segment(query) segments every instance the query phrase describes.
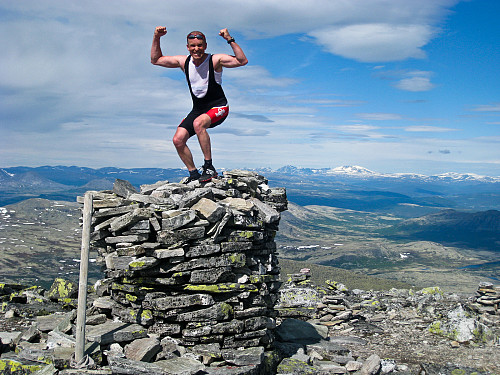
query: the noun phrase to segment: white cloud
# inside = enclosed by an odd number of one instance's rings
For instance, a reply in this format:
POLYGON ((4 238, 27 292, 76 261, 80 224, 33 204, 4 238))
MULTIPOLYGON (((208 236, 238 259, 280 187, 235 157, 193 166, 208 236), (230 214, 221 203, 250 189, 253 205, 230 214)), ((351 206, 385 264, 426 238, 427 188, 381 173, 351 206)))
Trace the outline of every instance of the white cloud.
POLYGON ((425 58, 425 52, 420 48, 429 42, 433 33, 433 29, 428 25, 402 25, 392 24, 373 23, 369 24, 359 24, 343 26, 333 26, 315 30, 309 33, 314 38, 329 52, 348 58, 364 62, 380 62, 404 60, 410 58, 425 58))
MULTIPOLYGON (((119 3, 96 0, 76 2, 43 0, 2 2, 1 7, 0 35, 3 57, 0 61, 0 106, 2 133, 0 148, 0 159, 10 165, 56 164, 138 166, 181 166, 170 140, 174 129, 191 106, 182 71, 156 67, 149 64, 149 52, 154 26, 165 24, 169 33, 161 40, 164 54, 186 54, 185 35, 194 28, 206 32, 210 51, 231 51, 216 32, 226 26, 237 35, 251 61, 243 68, 224 70, 224 87, 234 115, 222 126, 215 129, 214 148, 236 167, 247 163, 266 165, 271 159, 278 167, 285 160, 302 160, 308 165, 373 164, 380 154, 388 160, 410 148, 412 157, 429 148, 423 140, 389 140, 393 133, 385 134, 376 126, 361 124, 334 126, 332 122, 347 123, 354 118, 377 121, 407 120, 409 116, 389 112, 398 110, 380 101, 376 104, 368 90, 353 90, 342 96, 322 96, 321 92, 336 93, 335 70, 325 69, 325 87, 307 87, 308 83, 289 76, 290 71, 272 70, 277 61, 288 58, 287 49, 296 47, 279 44, 280 36, 292 34, 305 43, 320 45, 330 53, 357 61, 397 61, 425 57, 425 46, 439 31, 437 27, 457 0, 356 0, 344 1, 322 0, 257 1, 253 0, 194 2, 123 1, 119 3), (261 42, 250 38, 274 38, 272 49, 261 51, 261 42), (235 136, 246 136, 243 141, 234 146, 235 136), (356 111, 367 113, 352 114, 352 106, 364 106, 356 111)), ((404 70, 393 79, 400 90, 420 92, 432 89, 431 72, 404 70)), ((414 126, 404 129, 408 132, 446 133, 457 129, 428 126, 414 126)), ((478 112, 498 111, 498 103, 474 108, 478 112)), ((337 68, 353 75, 359 65, 345 65, 337 68)), ((372 69, 380 72, 385 67, 377 64, 372 69)), ((449 146, 438 144, 434 150, 449 146)))
POLYGON ((419 92, 428 91, 432 89, 435 85, 431 83, 430 78, 426 77, 413 77, 409 78, 405 78, 394 84, 396 88, 406 91, 419 92))
POLYGON ((439 133, 444 132, 457 131, 458 129, 449 128, 432 126, 410 126, 403 129, 408 132, 437 132, 439 133))
POLYGON ((356 116, 362 119, 367 120, 383 121, 390 120, 401 120, 402 116, 398 114, 390 113, 358 113, 356 116))
POLYGON ((379 129, 379 128, 374 126, 361 124, 356 124, 352 125, 340 125, 334 128, 338 129, 342 131, 355 132, 366 132, 379 129))
POLYGON ((473 107, 472 111, 485 112, 500 112, 500 103, 493 103, 495 104, 487 105, 477 105, 474 109, 473 107))

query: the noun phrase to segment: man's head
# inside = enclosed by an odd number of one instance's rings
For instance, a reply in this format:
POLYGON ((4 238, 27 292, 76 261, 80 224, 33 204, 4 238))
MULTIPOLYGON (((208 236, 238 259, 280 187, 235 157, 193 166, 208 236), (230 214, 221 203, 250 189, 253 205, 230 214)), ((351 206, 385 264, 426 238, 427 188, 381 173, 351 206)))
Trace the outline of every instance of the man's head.
POLYGON ((202 32, 198 31, 191 31, 187 36, 187 41, 189 45, 190 40, 198 39, 204 41, 206 44, 206 39, 204 34, 202 32))
POLYGON ((205 51, 207 47, 206 39, 204 34, 198 31, 193 31, 187 35, 187 49, 194 60, 204 59, 205 55, 205 51))

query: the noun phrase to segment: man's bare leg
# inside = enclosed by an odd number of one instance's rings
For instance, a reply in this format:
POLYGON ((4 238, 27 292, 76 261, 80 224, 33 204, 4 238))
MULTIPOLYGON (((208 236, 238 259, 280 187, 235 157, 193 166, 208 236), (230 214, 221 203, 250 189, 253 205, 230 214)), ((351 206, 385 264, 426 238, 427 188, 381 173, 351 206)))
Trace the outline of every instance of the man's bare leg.
POLYGON ((185 165, 189 171, 195 170, 196 168, 194 163, 192 154, 189 148, 186 143, 189 138, 189 132, 184 128, 178 127, 175 134, 173 138, 173 143, 181 160, 185 165))
POLYGON ((202 114, 195 119, 193 123, 194 129, 197 135, 198 141, 205 160, 212 160, 211 145, 211 141, 207 130, 211 124, 211 118, 206 114, 202 114))
POLYGON ((218 175, 215 169, 212 164, 211 142, 209 135, 207 131, 211 124, 211 118, 206 114, 202 114, 195 119, 193 123, 194 129, 197 135, 198 139, 204 158, 203 172, 200 178, 200 182, 207 182, 218 175))

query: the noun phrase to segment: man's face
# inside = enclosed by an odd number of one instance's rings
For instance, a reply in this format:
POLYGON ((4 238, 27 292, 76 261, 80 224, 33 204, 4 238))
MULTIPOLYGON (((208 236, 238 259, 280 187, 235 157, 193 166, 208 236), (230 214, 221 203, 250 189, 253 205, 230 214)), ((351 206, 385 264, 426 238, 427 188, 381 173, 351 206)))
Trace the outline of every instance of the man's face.
POLYGON ((188 39, 187 49, 194 60, 200 59, 204 57, 207 46, 206 42, 202 39, 195 38, 193 39, 188 39))

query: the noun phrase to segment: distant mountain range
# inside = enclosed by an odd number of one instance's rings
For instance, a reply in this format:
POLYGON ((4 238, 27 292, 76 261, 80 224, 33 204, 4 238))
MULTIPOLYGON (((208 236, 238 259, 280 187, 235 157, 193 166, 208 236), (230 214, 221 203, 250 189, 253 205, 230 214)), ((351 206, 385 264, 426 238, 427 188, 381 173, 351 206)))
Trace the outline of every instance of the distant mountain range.
MULTIPOLYGON (((319 264, 338 265, 364 272, 384 272, 393 277, 392 268, 398 269, 402 262, 408 262, 406 270, 413 272, 414 267, 444 267, 476 267, 472 272, 498 278, 498 257, 500 245, 500 177, 450 173, 428 176, 417 174, 382 174, 357 166, 314 169, 285 166, 276 170, 264 168, 254 170, 267 178, 271 187, 285 187, 291 210, 284 212, 278 235, 281 243, 292 246, 290 251, 282 249, 288 259, 309 259, 319 264), (466 263, 465 256, 457 255, 462 250, 472 252, 472 259, 466 263), (399 256, 408 249, 412 256, 404 259, 399 256), (307 250, 309 245, 318 245, 313 250, 307 250)), ((73 166, 45 166, 36 168, 26 167, 0 168, 0 207, 34 198, 72 202, 89 190, 110 190, 117 178, 128 181, 138 188, 143 184, 149 184, 159 181, 180 181, 187 174, 185 169, 137 168, 120 168, 110 167, 97 169, 73 166)), ((14 238, 32 237, 26 227, 8 226, 13 230, 22 229, 22 235, 14 231, 9 237, 14 238)), ((13 211, 22 216, 23 205, 19 203, 13 211)))
MULTIPOLYGON (((287 188, 289 200, 301 205, 321 205, 367 211, 402 211, 403 216, 414 217, 433 212, 437 209, 447 208, 477 210, 500 209, 500 177, 469 174, 446 173, 432 176, 404 173, 387 174, 375 172, 359 166, 345 166, 334 168, 301 168, 289 165, 275 170, 264 168, 253 170, 267 177, 271 186, 282 186, 287 188)), ((73 166, 56 166, 26 167, 17 167, 0 168, 0 206, 35 197, 71 201, 88 190, 101 190, 110 189, 116 178, 127 180, 138 188, 141 184, 150 184, 161 180, 180 181, 187 173, 185 169, 140 168, 123 168, 109 167, 97 169, 73 166)))
POLYGON ((288 165, 278 169, 276 172, 294 175, 321 175, 368 179, 378 178, 399 179, 408 179, 413 180, 450 182, 465 181, 472 182, 474 181, 495 183, 500 182, 500 176, 484 176, 471 173, 465 173, 463 174, 452 172, 429 176, 421 174, 409 173, 391 173, 391 174, 375 172, 360 166, 342 166, 334 168, 322 168, 318 169, 308 168, 300 168, 288 165))

